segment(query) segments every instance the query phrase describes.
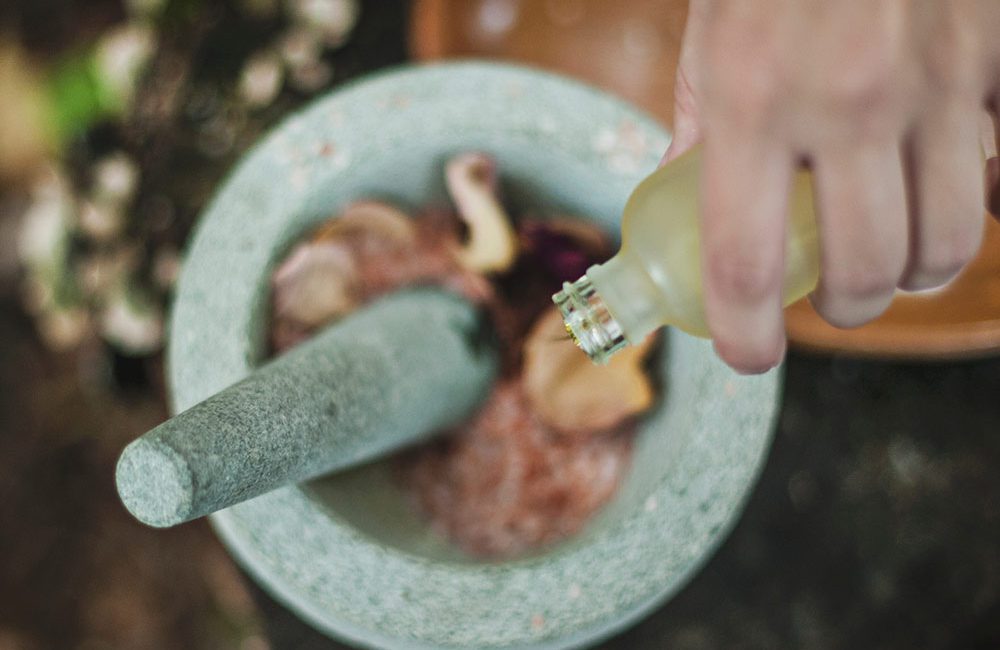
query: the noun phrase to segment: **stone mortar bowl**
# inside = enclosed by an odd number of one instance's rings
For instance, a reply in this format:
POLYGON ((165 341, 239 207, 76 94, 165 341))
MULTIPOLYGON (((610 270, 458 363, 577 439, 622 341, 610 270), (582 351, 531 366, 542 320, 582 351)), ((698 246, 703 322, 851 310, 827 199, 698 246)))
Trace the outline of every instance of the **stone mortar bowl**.
MULTIPOLYGON (((666 389, 657 407, 643 419, 629 475, 612 503, 573 539, 525 559, 491 563, 469 559, 436 537, 409 508, 393 480, 388 462, 381 462, 299 486, 288 486, 211 516, 213 525, 234 556, 272 595, 324 633, 366 648, 565 648, 585 646, 630 624, 680 589, 713 552, 736 521, 769 447, 780 376, 739 377, 716 359, 708 342, 667 330, 665 350, 655 364, 666 389)), ((174 412, 181 412, 245 376, 264 358, 271 269, 295 240, 353 198, 382 197, 409 209, 445 199, 442 163, 455 152, 480 149, 497 157, 507 199, 516 207, 552 208, 593 219, 614 234, 625 199, 638 181, 654 168, 670 137, 656 122, 619 100, 572 81, 526 69, 485 63, 462 63, 391 71, 337 90, 286 121, 249 154, 223 186, 200 222, 179 282, 169 346, 169 376, 174 412)))

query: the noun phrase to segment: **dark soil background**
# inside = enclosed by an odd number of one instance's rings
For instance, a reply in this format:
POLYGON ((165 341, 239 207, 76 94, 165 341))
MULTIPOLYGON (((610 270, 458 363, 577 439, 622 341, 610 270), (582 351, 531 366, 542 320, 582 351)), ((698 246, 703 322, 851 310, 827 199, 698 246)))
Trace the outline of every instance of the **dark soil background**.
MULTIPOLYGON (((789 355, 780 418, 771 455, 741 522, 719 552, 675 599, 632 629, 598 647, 611 649, 809 648, 1000 648, 1000 359, 913 365, 793 353, 789 355)), ((139 525, 121 508, 113 488, 113 464, 125 443, 166 417, 160 354, 130 355, 94 336, 63 353, 47 346, 22 304, 19 273, 0 263, 0 650, 71 649, 167 649, 316 650, 345 647, 316 634, 251 584, 232 562, 203 520, 161 532, 139 525)), ((69 168, 83 171, 98 151, 121 147, 137 160, 143 174, 135 210, 139 221, 169 205, 169 218, 154 229, 132 228, 151 249, 166 241, 181 247, 198 212, 237 157, 265 130, 310 96, 287 88, 268 106, 241 117, 226 146, 205 146, 206 124, 218 116, 189 108, 208 96, 224 97, 249 53, 282 27, 276 19, 248 19, 235 2, 188 2, 192 10, 168 25, 139 92, 138 107, 126 121, 94 124, 66 146, 69 168)), ((124 8, 111 0, 21 0, 0 5, 0 33, 13 33, 29 53, 45 62, 72 50, 123 17, 124 8)), ((400 0, 362 1, 360 21, 345 45, 326 54, 335 71, 326 88, 406 58, 407 3, 400 0)), ((18 186, 0 186, 0 237, 10 239, 15 230, 5 226, 25 199, 18 186)), ((227 115, 225 98, 212 110, 227 115)))

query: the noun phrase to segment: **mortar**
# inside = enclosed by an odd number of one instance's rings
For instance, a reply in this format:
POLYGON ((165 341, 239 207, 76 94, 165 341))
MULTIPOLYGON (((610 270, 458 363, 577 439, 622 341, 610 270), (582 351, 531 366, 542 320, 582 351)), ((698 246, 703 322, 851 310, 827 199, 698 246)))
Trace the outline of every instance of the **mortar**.
MULTIPOLYGON (((678 591, 707 559, 736 521, 770 444, 780 375, 739 377, 716 358, 709 342, 666 330, 664 352, 654 363, 665 389, 659 404, 642 420, 631 469, 616 498, 577 536, 525 559, 485 563, 468 558, 439 538, 410 510, 385 460, 301 485, 284 487, 212 515, 211 522, 236 559, 268 592, 314 626, 332 636, 365 647, 420 649, 459 648, 566 648, 584 646, 625 627, 678 591)), ((168 357, 173 412, 181 412, 243 378, 264 359, 270 271, 296 240, 352 199, 381 197, 408 209, 445 201, 442 164, 457 151, 483 150, 497 157, 506 198, 515 208, 550 209, 593 219, 613 234, 629 191, 655 166, 670 138, 654 121, 623 102, 575 82, 523 68, 481 63, 465 63, 394 70, 339 89, 287 120, 249 154, 223 186, 201 220, 181 275, 173 314, 168 357)))

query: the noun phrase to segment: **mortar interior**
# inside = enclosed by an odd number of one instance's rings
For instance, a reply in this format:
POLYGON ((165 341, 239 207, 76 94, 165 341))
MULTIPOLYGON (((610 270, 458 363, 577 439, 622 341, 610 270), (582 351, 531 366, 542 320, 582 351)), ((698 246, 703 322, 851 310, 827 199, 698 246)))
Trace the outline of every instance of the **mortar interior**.
MULTIPOLYGON (((390 158, 374 157, 354 163, 350 182, 315 183, 301 199, 299 228, 289 232, 289 241, 277 250, 285 252, 312 228, 354 199, 383 198, 414 213, 429 205, 443 205, 447 200, 442 177, 444 164, 452 154, 470 150, 485 150, 497 159, 502 178, 502 193, 512 215, 529 213, 540 216, 573 215, 594 222, 616 239, 618 231, 618 213, 605 201, 595 201, 593 193, 572 191, 572 188, 601 187, 602 173, 592 165, 551 149, 541 151, 525 138, 514 136, 503 142, 466 132, 454 135, 454 142, 415 142, 390 158)), ((309 482, 301 488, 308 497, 322 504, 332 517, 337 517, 380 544, 392 546, 407 553, 439 561, 462 563, 475 561, 432 531, 408 501, 394 476, 391 458, 309 482)), ((539 550, 535 556, 559 551, 561 547, 580 544, 627 513, 643 506, 651 488, 668 476, 691 427, 685 424, 694 416, 691 409, 671 398, 670 385, 687 383, 683 366, 672 367, 664 344, 651 364, 662 391, 656 406, 642 418, 627 478, 613 499, 582 531, 562 543, 539 550)))

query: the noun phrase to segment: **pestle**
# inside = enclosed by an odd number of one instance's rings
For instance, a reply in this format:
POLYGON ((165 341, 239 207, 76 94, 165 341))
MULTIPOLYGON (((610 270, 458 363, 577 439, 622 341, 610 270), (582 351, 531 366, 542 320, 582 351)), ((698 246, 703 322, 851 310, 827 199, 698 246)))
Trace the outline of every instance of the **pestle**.
POLYGON ((484 325, 478 312, 464 300, 441 290, 426 288, 400 292, 380 299, 346 317, 226 389, 161 424, 126 446, 117 464, 116 481, 121 501, 136 518, 150 526, 167 527, 220 510, 287 484, 303 481, 325 473, 356 465, 416 441, 469 415, 485 396, 496 371, 496 352, 484 342, 484 325))

